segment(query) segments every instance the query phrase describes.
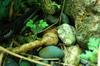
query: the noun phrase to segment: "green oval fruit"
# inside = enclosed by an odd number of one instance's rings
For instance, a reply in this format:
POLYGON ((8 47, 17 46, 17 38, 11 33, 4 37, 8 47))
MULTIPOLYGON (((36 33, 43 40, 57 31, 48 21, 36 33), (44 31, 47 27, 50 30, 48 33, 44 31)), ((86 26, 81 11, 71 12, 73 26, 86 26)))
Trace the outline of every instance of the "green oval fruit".
POLYGON ((65 55, 64 54, 63 50, 62 50, 59 48, 55 46, 48 46, 46 47, 41 50, 40 49, 39 55, 40 57, 47 58, 61 58, 65 55))
POLYGON ((18 66, 18 65, 14 59, 10 58, 6 58, 5 63, 4 61, 4 66, 18 66))
POLYGON ((19 66, 31 66, 31 63, 28 61, 22 60, 19 64, 19 66))

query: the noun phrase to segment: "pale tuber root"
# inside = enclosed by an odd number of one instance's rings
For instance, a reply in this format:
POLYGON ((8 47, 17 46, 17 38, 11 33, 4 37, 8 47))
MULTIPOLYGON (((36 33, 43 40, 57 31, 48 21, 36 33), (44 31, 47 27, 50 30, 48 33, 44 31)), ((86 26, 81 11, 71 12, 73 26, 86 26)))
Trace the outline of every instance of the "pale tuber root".
POLYGON ((37 40, 36 41, 24 44, 18 47, 13 48, 12 51, 13 52, 17 53, 26 52, 29 50, 33 50, 32 49, 43 45, 44 44, 40 42, 42 41, 37 40))
POLYGON ((26 51, 31 50, 35 48, 40 47, 43 45, 56 45, 58 42, 58 37, 56 33, 56 29, 55 32, 53 28, 50 32, 50 30, 48 31, 44 34, 42 39, 41 40, 37 40, 29 43, 24 44, 19 47, 16 47, 12 49, 13 52, 17 53, 28 52, 26 51))

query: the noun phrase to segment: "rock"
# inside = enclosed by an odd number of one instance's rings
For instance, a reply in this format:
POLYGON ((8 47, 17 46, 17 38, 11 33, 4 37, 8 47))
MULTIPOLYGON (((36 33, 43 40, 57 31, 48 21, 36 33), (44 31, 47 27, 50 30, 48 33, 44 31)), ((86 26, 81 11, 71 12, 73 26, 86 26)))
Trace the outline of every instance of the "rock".
POLYGON ((69 64, 74 66, 78 66, 80 59, 80 55, 81 51, 79 47, 77 46, 72 46, 70 47, 64 47, 64 52, 65 56, 64 56, 63 60, 65 64, 69 64))
POLYGON ((5 62, 3 66, 18 66, 18 65, 14 59, 10 58, 6 58, 5 62))
POLYGON ((100 13, 100 0, 98 0, 95 4, 95 5, 92 9, 96 12, 100 13))
POLYGON ((83 5, 87 7, 95 5, 96 1, 97 0, 83 0, 81 1, 85 4, 83 5))
POLYGON ((28 61, 22 60, 19 64, 19 66, 31 66, 31 63, 28 61))
POLYGON ((93 10, 99 13, 100 13, 100 5, 98 5, 94 7, 93 10))
POLYGON ((62 58, 64 55, 63 50, 62 50, 59 48, 55 46, 48 46, 40 50, 39 55, 40 57, 47 58, 62 58))
POLYGON ((100 22, 99 18, 100 19, 98 16, 94 15, 91 15, 87 17, 84 17, 82 22, 77 21, 77 24, 80 24, 75 26, 77 26, 76 32, 77 30, 76 35, 76 37, 78 42, 80 45, 81 46, 83 47, 81 48, 86 48, 87 47, 87 43, 90 37, 100 37, 100 26, 99 28, 100 24, 99 20, 100 22), (80 25, 80 26, 79 27, 79 25, 80 25))
POLYGON ((67 14, 72 17, 75 21, 75 25, 76 33, 77 41, 80 45, 81 46, 84 48, 86 47, 87 42, 90 37, 100 37, 100 0, 68 0, 64 1, 66 2, 64 10, 64 13, 67 14))
POLYGON ((65 43, 66 46, 69 46, 75 43, 75 31, 72 26, 71 26, 67 24, 63 24, 59 26, 57 31, 58 33, 59 38, 61 39, 63 43, 65 43))

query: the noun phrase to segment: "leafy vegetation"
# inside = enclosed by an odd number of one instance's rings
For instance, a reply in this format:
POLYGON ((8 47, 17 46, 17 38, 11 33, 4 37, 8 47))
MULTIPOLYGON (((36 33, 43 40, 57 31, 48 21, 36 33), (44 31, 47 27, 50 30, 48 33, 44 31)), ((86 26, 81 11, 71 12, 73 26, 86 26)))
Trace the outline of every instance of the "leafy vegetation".
MULTIPOLYGON (((55 66, 62 66, 62 64, 67 64, 70 66, 74 65, 78 66, 80 60, 80 64, 82 59, 83 61, 81 62, 85 62, 87 63, 85 64, 90 64, 96 62, 97 64, 97 52, 100 45, 100 38, 92 37, 87 37, 85 38, 89 38, 87 45, 88 49, 82 49, 83 53, 82 52, 81 56, 79 51, 81 50, 78 45, 75 49, 74 48, 69 46, 65 46, 63 40, 60 39, 62 39, 56 31, 60 29, 56 27, 60 26, 62 24, 67 23, 71 28, 73 32, 73 35, 76 36, 81 33, 80 30, 83 30, 84 27, 77 32, 74 33, 74 27, 76 28, 76 32, 78 30, 77 25, 80 25, 75 22, 76 18, 77 18, 76 16, 73 17, 73 16, 75 12, 71 12, 65 11, 68 10, 73 10, 72 8, 68 8, 65 6, 66 2, 65 2, 66 0, 25 0, 0 0, 0 43, 1 41, 0 51, 3 51, 1 52, 0 53, 0 66, 4 65, 5 66, 31 66, 33 62, 34 63, 36 63, 32 65, 39 66, 49 66, 55 64, 55 62, 59 63, 60 64, 55 66), (68 14, 69 13, 73 13, 72 15, 68 14), (64 55, 65 57, 66 58, 62 59, 64 55), (16 56, 15 57, 11 57, 11 59, 10 56, 16 56), (51 45, 55 47, 50 47, 51 45), (79 61, 74 61, 77 59, 79 61), (47 63, 45 62, 44 62, 46 59, 47 63), (75 20, 74 17, 75 17, 76 17, 75 20), (69 12, 67 13, 65 12, 69 12), (73 27, 71 26, 75 26, 73 27), (75 33, 79 33, 77 34, 75 33), (63 52, 64 50, 64 54, 63 52), (9 56, 7 55, 11 55, 9 56), (80 54, 80 58, 79 56, 80 54), (57 46, 57 49, 56 47, 57 46), (78 48, 80 49, 77 49, 78 48), (75 51, 77 52, 74 52, 75 51), (43 64, 42 62, 43 61, 43 64)), ((73 44, 75 45, 83 44, 85 43, 85 39, 82 43, 81 40, 78 41, 77 38, 76 38, 74 43, 73 44), (77 40, 77 42, 75 41, 77 40)), ((84 19, 84 17, 82 17, 82 21, 86 20, 87 23, 89 27, 92 25, 88 24, 87 19, 84 19)), ((64 28, 67 30, 68 29, 69 31, 65 31, 70 33, 70 30, 68 28, 64 28)), ((85 33, 86 32, 88 32, 88 30, 82 33, 82 37, 85 33)), ((89 12, 89 17, 89 19, 91 15, 89 12)), ((76 10, 78 11, 76 7, 74 10, 76 10)), ((87 18, 88 14, 85 15, 87 18)), ((70 35, 68 38, 69 41, 70 37, 70 35)), ((83 46, 86 47, 86 46, 82 45, 81 49, 83 46)), ((92 65, 85 65, 87 66, 91 66, 92 65)), ((82 23, 83 27, 84 25, 84 23, 82 23)), ((83 10, 82 13, 85 13, 83 10)), ((60 33, 64 34, 63 32, 60 33)), ((68 1, 72 2, 70 0, 68 1)), ((70 6, 70 4, 67 5, 70 6)), ((62 35, 63 37, 65 36, 63 35, 62 35)), ((95 18, 96 19, 97 15, 95 18)), ((66 40, 68 39, 63 39, 66 40)), ((92 35, 91 33, 90 35, 92 35)), ((79 36, 81 36, 80 34, 79 36)), ((78 38, 80 39, 80 37, 78 38)), ((96 66, 95 64, 94 66, 96 66)), ((74 1, 73 2, 74 4, 74 1)), ((86 40, 87 42, 87 39, 86 40)), ((85 63, 83 64, 84 65, 85 63)))
POLYGON ((31 19, 26 23, 26 27, 29 27, 33 32, 37 33, 41 31, 48 26, 47 22, 42 19, 38 21, 38 24, 34 23, 31 19))
POLYGON ((2 17, 7 17, 9 12, 8 11, 8 10, 7 6, 11 3, 11 0, 0 0, 0 19, 4 18, 2 17))
POLYGON ((47 22, 43 21, 45 20, 40 20, 39 23, 39 27, 43 29, 47 27, 48 26, 47 22))
POLYGON ((99 48, 100 42, 100 38, 96 38, 92 37, 89 39, 88 46, 89 50, 94 50, 99 48))
POLYGON ((5 66, 18 66, 17 62, 13 59, 11 58, 6 58, 4 65, 5 66))
POLYGON ((90 50, 85 50, 85 53, 83 53, 79 56, 83 59, 84 59, 88 60, 92 62, 96 62, 97 58, 97 49, 99 48, 100 42, 100 38, 91 37, 90 39, 89 37, 88 48, 90 50))

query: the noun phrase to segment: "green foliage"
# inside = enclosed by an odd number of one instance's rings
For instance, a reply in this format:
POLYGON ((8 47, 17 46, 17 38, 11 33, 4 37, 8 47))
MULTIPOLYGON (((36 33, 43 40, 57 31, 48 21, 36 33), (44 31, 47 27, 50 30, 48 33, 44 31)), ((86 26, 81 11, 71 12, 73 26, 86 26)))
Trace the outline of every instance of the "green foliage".
POLYGON ((52 5, 56 7, 54 8, 56 8, 60 9, 61 7, 61 5, 59 5, 55 2, 53 2, 52 5))
POLYGON ((32 30, 36 29, 36 25, 32 23, 34 22, 31 20, 29 20, 26 25, 26 27, 30 27, 32 30))
POLYGON ((14 11, 19 12, 22 8, 22 3, 23 5, 24 6, 23 2, 21 1, 23 0, 15 0, 14 3, 14 11))
POLYGON ((4 66, 18 66, 18 65, 14 59, 10 58, 6 58, 5 63, 4 61, 4 66))
POLYGON ((34 23, 33 22, 31 19, 26 23, 26 27, 28 27, 33 31, 36 33, 41 31, 48 26, 47 22, 43 21, 45 20, 40 20, 39 19, 38 24, 34 23))
POLYGON ((8 16, 9 10, 8 12, 8 7, 11 2, 11 0, 0 0, 0 19, 1 19, 8 16))
POLYGON ((89 50, 84 51, 87 53, 83 53, 79 56, 83 59, 84 59, 88 60, 92 62, 96 62, 97 58, 97 50, 99 47, 100 42, 100 38, 90 37, 89 39, 88 46, 89 50))
POLYGON ((45 20, 40 20, 39 23, 39 27, 44 29, 45 28, 48 26, 47 22, 43 21, 45 20))
POLYGON ((96 38, 92 37, 89 39, 88 46, 89 50, 94 50, 98 48, 100 43, 100 38, 96 38))
POLYGON ((97 53, 94 51, 90 51, 86 50, 86 53, 83 53, 80 55, 81 59, 90 60, 88 61, 95 62, 97 59, 97 53))
POLYGON ((0 5, 4 6, 5 7, 6 7, 10 4, 11 0, 1 0, 0 3, 0 5))
MULTIPOLYGON (((13 4, 13 8, 12 9, 14 14, 17 14, 22 13, 20 14, 25 13, 23 12, 27 10, 25 9, 32 7, 30 6, 34 7, 32 6, 36 7, 34 6, 39 4, 39 1, 37 0, 0 0, 0 19, 3 19, 7 17, 8 19, 9 15, 9 11, 11 8, 12 2, 13 4)), ((14 17, 13 16, 13 18, 14 18, 14 17)))

